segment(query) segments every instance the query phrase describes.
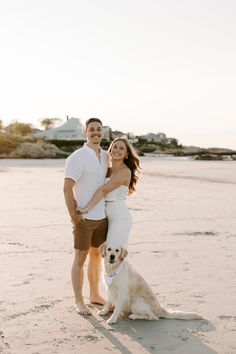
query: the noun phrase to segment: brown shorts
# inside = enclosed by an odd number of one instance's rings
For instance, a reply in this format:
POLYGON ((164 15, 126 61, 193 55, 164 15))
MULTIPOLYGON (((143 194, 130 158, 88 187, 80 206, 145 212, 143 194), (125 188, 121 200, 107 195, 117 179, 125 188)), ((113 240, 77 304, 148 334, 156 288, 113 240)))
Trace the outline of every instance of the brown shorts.
POLYGON ((84 250, 89 250, 90 247, 94 247, 97 248, 106 240, 107 234, 108 225, 107 218, 103 218, 105 219, 97 220, 93 220, 85 219, 84 222, 81 221, 77 224, 73 226, 74 246, 75 249, 84 250))

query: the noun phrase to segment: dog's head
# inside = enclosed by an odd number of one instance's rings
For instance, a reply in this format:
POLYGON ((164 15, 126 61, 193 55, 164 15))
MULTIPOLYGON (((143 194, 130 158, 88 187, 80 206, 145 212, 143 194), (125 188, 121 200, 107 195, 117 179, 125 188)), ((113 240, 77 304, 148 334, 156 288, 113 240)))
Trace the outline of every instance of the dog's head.
POLYGON ((127 256, 128 252, 123 246, 118 246, 110 245, 106 243, 103 243, 100 247, 100 251, 102 255, 105 259, 107 261, 111 264, 116 264, 122 262, 126 256, 127 256))

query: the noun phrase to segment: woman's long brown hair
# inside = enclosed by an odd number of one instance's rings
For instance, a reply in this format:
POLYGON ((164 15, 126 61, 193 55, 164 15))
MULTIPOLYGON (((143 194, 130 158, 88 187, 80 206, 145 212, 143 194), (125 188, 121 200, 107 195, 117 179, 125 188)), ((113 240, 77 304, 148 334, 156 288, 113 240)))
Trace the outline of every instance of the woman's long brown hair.
POLYGON ((123 137, 119 137, 115 139, 114 140, 110 145, 108 151, 110 152, 112 148, 112 147, 117 141, 121 141, 124 142, 127 148, 127 152, 128 156, 124 160, 125 165, 130 169, 131 173, 131 177, 129 187, 129 195, 133 193, 136 189, 135 187, 139 177, 138 174, 141 170, 140 161, 139 157, 131 143, 129 142, 127 138, 123 137))

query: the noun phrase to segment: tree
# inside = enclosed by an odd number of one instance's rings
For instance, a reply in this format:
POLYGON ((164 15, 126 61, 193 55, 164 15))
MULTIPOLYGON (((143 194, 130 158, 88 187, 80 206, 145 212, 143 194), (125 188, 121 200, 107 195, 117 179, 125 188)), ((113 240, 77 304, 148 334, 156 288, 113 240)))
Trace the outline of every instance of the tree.
POLYGON ((44 118, 43 120, 42 118, 40 122, 42 127, 44 127, 45 130, 47 130, 55 127, 56 123, 57 123, 62 120, 59 118, 44 118))
POLYGON ((20 123, 16 121, 16 122, 11 123, 7 128, 7 131, 10 133, 22 136, 29 135, 27 134, 32 134, 33 129, 31 124, 25 123, 20 123))
POLYGON ((174 138, 171 140, 171 146, 174 147, 179 147, 178 140, 174 138))

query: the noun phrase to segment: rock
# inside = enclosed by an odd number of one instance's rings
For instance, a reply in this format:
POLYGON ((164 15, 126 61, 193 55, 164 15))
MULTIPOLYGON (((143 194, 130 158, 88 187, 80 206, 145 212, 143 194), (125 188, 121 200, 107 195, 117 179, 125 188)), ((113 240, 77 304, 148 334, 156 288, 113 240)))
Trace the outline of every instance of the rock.
POLYGON ((208 153, 213 154, 229 155, 233 154, 234 153, 236 152, 230 149, 222 148, 208 148, 207 151, 208 153))
POLYGON ((206 160, 219 161, 223 161, 224 159, 222 155, 212 154, 207 153, 205 154, 196 155, 194 158, 196 160, 206 160))
POLYGON ((64 158, 68 156, 68 153, 62 151, 57 147, 55 145, 46 143, 46 142, 29 143, 25 142, 27 143, 23 143, 8 155, 9 158, 32 158, 36 159, 49 158, 64 158))

